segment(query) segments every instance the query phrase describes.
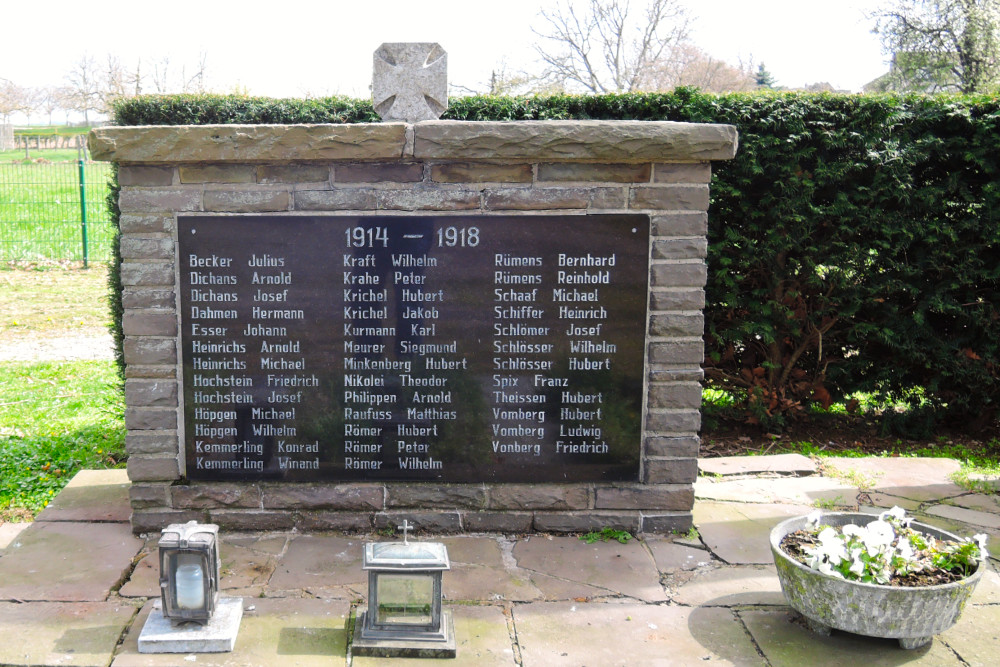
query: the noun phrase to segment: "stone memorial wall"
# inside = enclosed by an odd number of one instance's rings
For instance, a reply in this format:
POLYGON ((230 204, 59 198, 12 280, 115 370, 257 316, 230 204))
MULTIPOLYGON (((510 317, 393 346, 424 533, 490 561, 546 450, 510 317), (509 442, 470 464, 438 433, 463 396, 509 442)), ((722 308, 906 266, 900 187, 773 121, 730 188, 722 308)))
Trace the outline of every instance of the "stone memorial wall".
POLYGON ((89 137, 93 157, 119 163, 128 443, 134 530, 141 533, 195 518, 230 529, 365 530, 398 524, 403 518, 433 531, 579 531, 611 526, 637 531, 686 530, 690 525, 698 444, 709 164, 734 155, 737 135, 731 126, 622 121, 474 122, 430 121, 357 125, 101 127, 89 137))

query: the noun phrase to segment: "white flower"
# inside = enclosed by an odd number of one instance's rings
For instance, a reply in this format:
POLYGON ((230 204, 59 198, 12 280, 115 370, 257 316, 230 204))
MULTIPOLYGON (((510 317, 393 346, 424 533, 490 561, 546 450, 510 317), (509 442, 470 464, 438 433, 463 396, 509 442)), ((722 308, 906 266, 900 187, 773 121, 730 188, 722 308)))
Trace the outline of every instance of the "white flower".
POLYGON ((817 550, 817 554, 826 557, 833 565, 837 565, 843 560, 848 558, 847 551, 843 540, 837 533, 835 529, 829 527, 820 532, 818 538, 820 542, 820 546, 817 550))
POLYGON ((900 521, 903 521, 905 518, 905 510, 904 510, 898 506, 893 506, 891 509, 883 512, 879 516, 879 520, 884 522, 887 516, 891 516, 895 518, 900 521))
POLYGON ((867 550, 870 555, 876 555, 882 548, 891 545, 895 537, 894 530, 890 524, 880 519, 867 524, 864 534, 860 536, 867 550))
POLYGON ((854 524, 848 524, 842 527, 842 533, 845 537, 854 536, 860 536, 864 534, 861 528, 854 524))
POLYGON ((822 510, 817 510, 807 515, 806 520, 807 525, 818 526, 819 522, 822 517, 822 510))
POLYGON ((820 573, 841 578, 844 576, 838 571, 833 568, 829 562, 823 562, 819 564, 818 570, 820 573))
POLYGON ((861 549, 852 550, 851 556, 853 560, 849 570, 859 577, 863 574, 865 563, 860 559, 861 549))
POLYGON ((900 557, 907 561, 911 561, 914 560, 914 552, 908 539, 902 539, 897 546, 900 557))
POLYGON ((988 535, 980 533, 973 536, 973 541, 977 542, 980 552, 980 560, 985 561, 988 557, 988 552, 986 546, 988 535))

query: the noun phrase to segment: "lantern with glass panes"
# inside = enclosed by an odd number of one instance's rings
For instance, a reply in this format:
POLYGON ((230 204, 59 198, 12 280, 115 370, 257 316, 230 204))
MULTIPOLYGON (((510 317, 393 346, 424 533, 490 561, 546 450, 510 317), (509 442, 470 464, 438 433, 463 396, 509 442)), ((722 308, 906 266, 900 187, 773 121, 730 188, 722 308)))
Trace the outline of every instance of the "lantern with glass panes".
POLYGON ((418 656, 420 650, 426 648, 436 657, 454 656, 454 641, 453 622, 449 611, 442 611, 442 575, 450 566, 446 546, 439 543, 408 542, 407 531, 413 527, 406 520, 400 529, 404 531, 403 543, 366 543, 363 558, 363 569, 368 572, 368 607, 359 622, 354 645, 356 655, 394 655, 386 646, 401 647, 399 655, 418 656))
POLYGON ((189 621, 205 624, 209 622, 217 604, 220 575, 220 560, 218 546, 218 526, 213 524, 202 524, 192 521, 185 524, 172 524, 162 531, 159 543, 160 582, 163 616, 175 623, 189 621))

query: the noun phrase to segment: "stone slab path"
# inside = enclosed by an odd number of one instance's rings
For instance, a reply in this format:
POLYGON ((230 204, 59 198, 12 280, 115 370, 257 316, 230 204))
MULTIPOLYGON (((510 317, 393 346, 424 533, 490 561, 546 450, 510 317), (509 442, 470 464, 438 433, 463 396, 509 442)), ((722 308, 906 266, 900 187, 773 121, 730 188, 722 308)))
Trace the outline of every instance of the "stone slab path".
POLYGON ((588 544, 573 536, 531 535, 438 536, 447 545, 453 566, 443 579, 445 600, 454 617, 459 654, 455 660, 389 660, 351 656, 349 639, 356 611, 368 592, 360 558, 364 543, 382 536, 277 532, 222 535, 222 593, 243 598, 244 616, 234 652, 183 656, 138 654, 137 638, 154 599, 159 595, 155 535, 137 539, 129 530, 128 483, 123 471, 84 471, 31 524, 0 524, 0 665, 92 665, 96 667, 354 665, 414 664, 546 666, 553 665, 684 665, 706 664, 784 666, 854 664, 960 666, 997 664, 1000 653, 1000 577, 988 571, 959 623, 919 651, 902 651, 896 642, 835 632, 829 637, 814 636, 784 601, 769 552, 767 534, 779 520, 821 508, 845 507, 875 514, 897 503, 922 520, 963 535, 987 532, 992 550, 1000 554, 1000 503, 997 495, 969 493, 950 478, 958 463, 915 459, 827 459, 819 464, 804 457, 784 456, 705 460, 696 488, 695 535, 645 535, 622 544, 613 541, 588 544))

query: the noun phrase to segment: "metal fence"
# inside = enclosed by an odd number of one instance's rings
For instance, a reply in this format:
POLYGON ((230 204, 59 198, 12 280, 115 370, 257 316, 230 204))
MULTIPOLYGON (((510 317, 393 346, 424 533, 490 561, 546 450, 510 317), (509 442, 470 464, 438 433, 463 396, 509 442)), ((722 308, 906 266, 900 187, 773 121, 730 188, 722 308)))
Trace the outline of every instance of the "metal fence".
POLYGON ((0 163, 0 262, 33 262, 53 260, 110 262, 113 231, 106 202, 110 165, 103 163, 87 163, 82 160, 76 162, 52 163, 0 163))

